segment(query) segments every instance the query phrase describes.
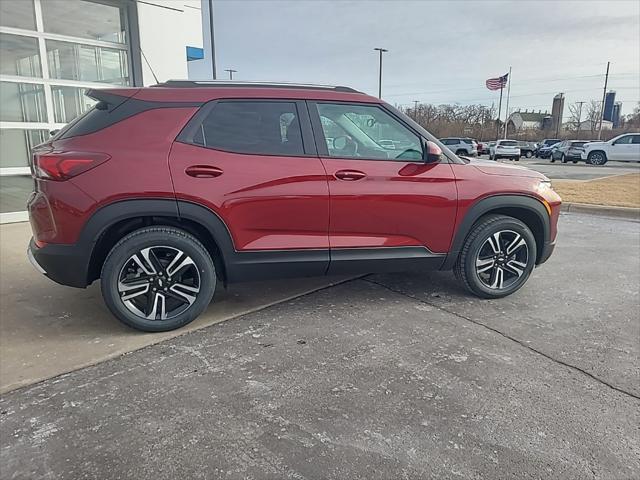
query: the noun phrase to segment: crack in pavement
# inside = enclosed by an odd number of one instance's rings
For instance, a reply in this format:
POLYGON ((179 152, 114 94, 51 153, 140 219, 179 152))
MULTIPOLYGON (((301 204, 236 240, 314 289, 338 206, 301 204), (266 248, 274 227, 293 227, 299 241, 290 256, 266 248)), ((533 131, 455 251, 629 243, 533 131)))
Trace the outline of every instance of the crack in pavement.
POLYGON ((612 389, 640 401, 640 396, 614 385, 599 377, 581 368, 556 358, 533 347, 516 338, 509 335, 495 328, 446 308, 429 302, 423 299, 398 289, 389 286, 366 277, 359 278, 366 282, 377 285, 390 291, 401 295, 437 309, 449 314, 498 334, 503 337, 553 362, 586 375, 597 382, 612 389))

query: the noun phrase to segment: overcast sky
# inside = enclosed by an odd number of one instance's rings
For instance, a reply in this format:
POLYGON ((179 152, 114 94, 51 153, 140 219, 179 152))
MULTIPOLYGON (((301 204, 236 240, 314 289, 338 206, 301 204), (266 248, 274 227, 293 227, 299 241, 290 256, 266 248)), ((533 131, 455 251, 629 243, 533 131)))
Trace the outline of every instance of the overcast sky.
POLYGON ((409 1, 340 1, 302 0, 292 1, 246 0, 234 1, 214 0, 216 52, 219 77, 226 75, 225 68, 235 68, 237 80, 271 80, 349 85, 371 94, 377 94, 378 56, 373 47, 388 48, 384 58, 383 98, 390 103, 408 105, 415 100, 432 103, 489 104, 498 100, 498 92, 491 92, 483 85, 487 78, 503 75, 513 66, 510 109, 550 109, 553 94, 564 91, 568 102, 601 100, 606 62, 611 61, 609 85, 623 104, 623 114, 630 113, 640 98, 640 1, 484 1, 480 0, 436 1, 421 0, 409 1))

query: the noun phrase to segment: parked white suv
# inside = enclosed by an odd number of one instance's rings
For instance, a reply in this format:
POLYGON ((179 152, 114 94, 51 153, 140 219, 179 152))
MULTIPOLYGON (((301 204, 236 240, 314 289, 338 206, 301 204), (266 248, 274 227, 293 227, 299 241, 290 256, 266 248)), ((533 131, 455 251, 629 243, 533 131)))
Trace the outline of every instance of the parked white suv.
POLYGON ((581 155, 581 159, 593 165, 604 165, 608 160, 619 161, 633 161, 640 162, 640 133, 627 133, 618 136, 606 142, 589 142, 582 146, 581 155))
POLYGON ((500 158, 507 158, 518 161, 520 160, 521 152, 518 141, 512 140, 502 139, 504 140, 498 140, 495 145, 490 147, 490 160, 497 160, 500 158))
POLYGON ((457 155, 476 156, 478 153, 477 148, 477 144, 474 140, 469 138, 455 137, 444 138, 439 140, 457 155))

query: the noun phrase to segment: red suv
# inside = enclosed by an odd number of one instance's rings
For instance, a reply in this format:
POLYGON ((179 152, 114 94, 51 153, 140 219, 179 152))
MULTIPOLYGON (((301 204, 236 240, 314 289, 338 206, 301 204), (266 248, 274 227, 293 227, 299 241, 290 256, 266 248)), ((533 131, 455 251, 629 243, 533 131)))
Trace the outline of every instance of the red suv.
POLYGON ((437 269, 451 269, 470 291, 483 298, 498 298, 514 292, 524 284, 535 266, 544 262, 553 252, 560 201, 547 178, 533 170, 459 158, 410 118, 380 100, 346 87, 171 81, 154 87, 94 90, 87 93, 98 102, 94 108, 65 127, 47 143, 34 148, 32 169, 36 187, 27 203, 34 235, 27 253, 36 268, 57 283, 83 288, 100 278, 104 300, 115 316, 128 325, 144 331, 170 330, 188 324, 208 307, 217 284, 277 277, 437 269))

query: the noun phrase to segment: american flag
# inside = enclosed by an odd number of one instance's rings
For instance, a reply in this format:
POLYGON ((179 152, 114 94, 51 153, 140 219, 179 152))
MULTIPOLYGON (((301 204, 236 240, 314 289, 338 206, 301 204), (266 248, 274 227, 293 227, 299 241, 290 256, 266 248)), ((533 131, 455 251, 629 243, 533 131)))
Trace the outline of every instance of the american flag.
POLYGON ((508 77, 508 73, 503 76, 486 80, 486 87, 490 90, 498 90, 504 88, 507 84, 508 77))

